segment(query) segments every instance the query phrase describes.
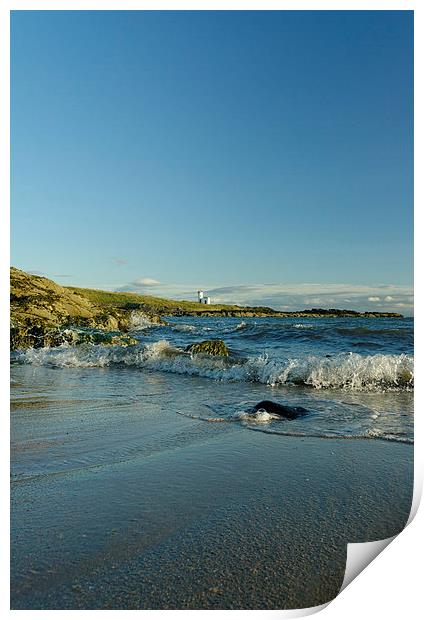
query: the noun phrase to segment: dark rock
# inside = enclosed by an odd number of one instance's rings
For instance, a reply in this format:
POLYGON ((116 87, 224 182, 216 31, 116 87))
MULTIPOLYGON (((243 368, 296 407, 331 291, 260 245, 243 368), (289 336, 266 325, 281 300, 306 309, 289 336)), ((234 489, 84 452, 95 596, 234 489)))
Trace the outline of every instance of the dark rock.
POLYGON ((287 419, 295 419, 308 413, 308 410, 300 406, 298 407, 293 407, 285 405, 280 404, 272 401, 264 400, 255 405, 253 409, 256 412, 262 409, 266 411, 267 413, 271 413, 287 419))

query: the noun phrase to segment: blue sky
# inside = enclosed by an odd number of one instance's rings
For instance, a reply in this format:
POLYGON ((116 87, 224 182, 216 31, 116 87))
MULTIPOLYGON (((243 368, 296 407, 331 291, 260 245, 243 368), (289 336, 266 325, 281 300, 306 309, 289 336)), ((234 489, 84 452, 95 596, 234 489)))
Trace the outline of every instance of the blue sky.
POLYGON ((315 305, 398 310, 412 314, 413 159, 413 12, 364 11, 234 12, 19 11, 12 14, 11 79, 12 191, 11 218, 12 265, 46 275, 61 283, 187 297, 200 286, 209 289, 214 300, 244 303, 266 303, 288 309, 315 305))

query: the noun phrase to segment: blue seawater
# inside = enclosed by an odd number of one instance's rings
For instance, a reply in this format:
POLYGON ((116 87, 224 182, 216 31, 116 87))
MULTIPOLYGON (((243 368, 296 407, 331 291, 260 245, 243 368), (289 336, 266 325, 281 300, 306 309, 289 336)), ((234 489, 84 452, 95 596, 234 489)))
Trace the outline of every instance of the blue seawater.
POLYGON ((142 313, 134 312, 132 334, 140 343, 129 347, 86 344, 53 348, 34 349, 12 353, 12 383, 16 384, 13 392, 19 400, 19 384, 25 390, 41 390, 43 382, 61 379, 61 398, 66 399, 66 381, 73 385, 73 393, 86 390, 98 393, 99 387, 109 380, 112 385, 119 375, 119 391, 115 401, 135 398, 137 384, 156 378, 162 390, 150 396, 150 402, 169 412, 205 422, 244 426, 253 430, 284 435, 381 439, 413 443, 413 388, 414 384, 413 319, 373 318, 219 318, 166 317, 168 325, 151 324, 142 313), (264 411, 253 414, 250 407, 264 399, 307 408, 308 414, 296 420, 281 420, 264 411), (228 358, 194 355, 184 351, 189 344, 208 339, 223 339, 231 352, 228 358), (56 374, 47 374, 49 369, 55 369, 56 374), (75 386, 78 376, 82 381, 75 386))

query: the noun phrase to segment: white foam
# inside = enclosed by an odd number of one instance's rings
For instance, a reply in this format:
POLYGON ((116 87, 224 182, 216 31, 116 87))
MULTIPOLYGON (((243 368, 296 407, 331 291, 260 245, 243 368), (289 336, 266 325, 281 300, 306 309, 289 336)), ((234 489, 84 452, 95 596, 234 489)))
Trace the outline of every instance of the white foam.
POLYGON ((90 344, 77 346, 64 345, 54 348, 31 349, 14 354, 14 359, 22 363, 63 367, 103 367, 118 364, 148 369, 202 377, 225 381, 235 381, 256 382, 273 386, 284 384, 306 385, 318 389, 334 388, 358 391, 412 390, 414 383, 413 357, 408 355, 378 355, 340 354, 332 357, 306 356, 302 358, 273 359, 263 355, 242 360, 220 357, 191 355, 171 345, 165 339, 145 346, 138 345, 126 347, 115 346, 111 347, 90 344))
POLYGON ((142 312, 133 310, 130 315, 131 327, 134 330, 141 330, 149 328, 154 325, 147 315, 142 312))
POLYGON ((246 422, 263 424, 279 418, 280 417, 269 413, 264 409, 260 409, 255 412, 248 412, 242 411, 238 412, 234 415, 234 419, 237 420, 246 422))
POLYGON ((185 332, 196 332, 197 328, 193 325, 183 324, 172 324, 171 326, 172 330, 176 331, 185 332))
POLYGON ((298 329, 312 329, 315 327, 311 324, 297 323, 295 324, 293 324, 292 327, 298 329))

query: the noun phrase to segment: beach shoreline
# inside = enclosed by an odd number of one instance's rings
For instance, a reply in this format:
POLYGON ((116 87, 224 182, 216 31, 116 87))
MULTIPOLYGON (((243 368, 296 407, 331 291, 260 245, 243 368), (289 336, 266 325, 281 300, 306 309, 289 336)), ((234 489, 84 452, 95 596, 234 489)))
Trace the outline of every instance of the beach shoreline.
POLYGON ((192 422, 172 414, 173 432, 184 433, 191 423, 207 434, 176 447, 172 445, 143 456, 101 465, 74 467, 67 471, 18 479, 12 485, 12 609, 285 609, 316 606, 335 598, 343 581, 347 542, 364 542, 398 535, 409 517, 413 484, 413 447, 396 442, 288 437, 252 432, 247 428, 192 422))

